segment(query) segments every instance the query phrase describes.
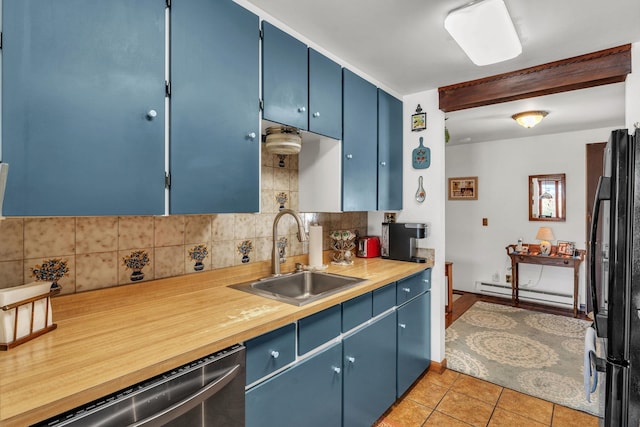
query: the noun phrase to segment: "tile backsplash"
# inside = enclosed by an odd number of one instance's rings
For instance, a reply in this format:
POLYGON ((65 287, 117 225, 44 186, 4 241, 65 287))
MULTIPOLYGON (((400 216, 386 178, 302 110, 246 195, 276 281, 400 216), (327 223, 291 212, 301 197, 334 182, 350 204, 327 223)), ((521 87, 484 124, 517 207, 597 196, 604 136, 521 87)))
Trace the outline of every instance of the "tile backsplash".
MULTIPOLYGON (((32 282, 38 277, 59 277, 62 293, 66 294, 192 273, 243 264, 271 260, 273 219, 281 208, 298 209, 298 167, 297 156, 273 156, 263 151, 261 177, 261 212, 256 214, 228 214, 149 216, 67 217, 8 217, 0 222, 0 289, 32 282)), ((349 212, 345 213, 300 213, 307 229, 310 223, 317 223, 323 226, 325 233, 324 249, 329 250, 328 232, 337 229, 353 229, 364 235, 367 230, 367 212, 349 212)), ((284 246, 287 255, 299 255, 308 252, 308 248, 297 240, 295 221, 289 216, 283 216, 278 228, 279 246, 284 246)))

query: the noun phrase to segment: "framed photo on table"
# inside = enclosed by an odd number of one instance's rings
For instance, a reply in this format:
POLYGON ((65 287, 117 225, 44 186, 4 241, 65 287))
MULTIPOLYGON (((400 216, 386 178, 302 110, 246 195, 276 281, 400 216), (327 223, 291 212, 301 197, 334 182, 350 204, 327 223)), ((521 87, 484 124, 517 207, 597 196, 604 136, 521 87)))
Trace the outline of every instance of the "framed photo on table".
POLYGON ((575 244, 574 242, 562 241, 559 240, 557 246, 557 251, 558 255, 573 256, 574 254, 575 248, 575 244))
POLYGON ((478 177, 457 177, 455 178, 449 178, 448 183, 448 200, 478 200, 478 177))

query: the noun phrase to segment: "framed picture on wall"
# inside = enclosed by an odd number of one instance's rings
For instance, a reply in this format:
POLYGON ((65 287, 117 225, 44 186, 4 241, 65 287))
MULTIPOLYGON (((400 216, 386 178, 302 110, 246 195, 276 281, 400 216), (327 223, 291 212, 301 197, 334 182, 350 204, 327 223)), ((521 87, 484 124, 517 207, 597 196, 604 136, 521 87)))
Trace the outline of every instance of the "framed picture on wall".
POLYGON ((448 183, 448 200, 478 200, 478 177, 457 177, 455 178, 449 178, 448 183))
POLYGON ((411 117, 411 131, 421 131, 426 129, 427 125, 427 116, 426 112, 423 112, 419 104, 418 105, 415 112, 411 117))

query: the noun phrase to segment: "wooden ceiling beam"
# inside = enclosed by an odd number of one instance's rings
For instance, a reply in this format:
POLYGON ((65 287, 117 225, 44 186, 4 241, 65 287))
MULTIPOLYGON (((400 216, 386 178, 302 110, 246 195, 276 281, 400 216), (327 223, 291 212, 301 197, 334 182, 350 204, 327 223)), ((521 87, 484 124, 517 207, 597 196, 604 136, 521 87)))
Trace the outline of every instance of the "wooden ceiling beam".
POLYGON ((439 107, 442 111, 447 112, 540 96, 613 83, 623 82, 631 71, 631 44, 625 45, 575 57, 481 79, 460 83, 439 88, 439 107))

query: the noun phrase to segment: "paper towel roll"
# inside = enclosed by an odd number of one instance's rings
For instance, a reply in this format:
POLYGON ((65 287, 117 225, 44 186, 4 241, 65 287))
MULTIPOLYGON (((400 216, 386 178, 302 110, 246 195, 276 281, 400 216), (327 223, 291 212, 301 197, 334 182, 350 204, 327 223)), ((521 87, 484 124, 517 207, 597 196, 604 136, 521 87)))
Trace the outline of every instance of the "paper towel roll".
POLYGON ((309 230, 309 267, 321 267, 323 264, 323 231, 322 226, 316 225, 310 225, 309 230))

